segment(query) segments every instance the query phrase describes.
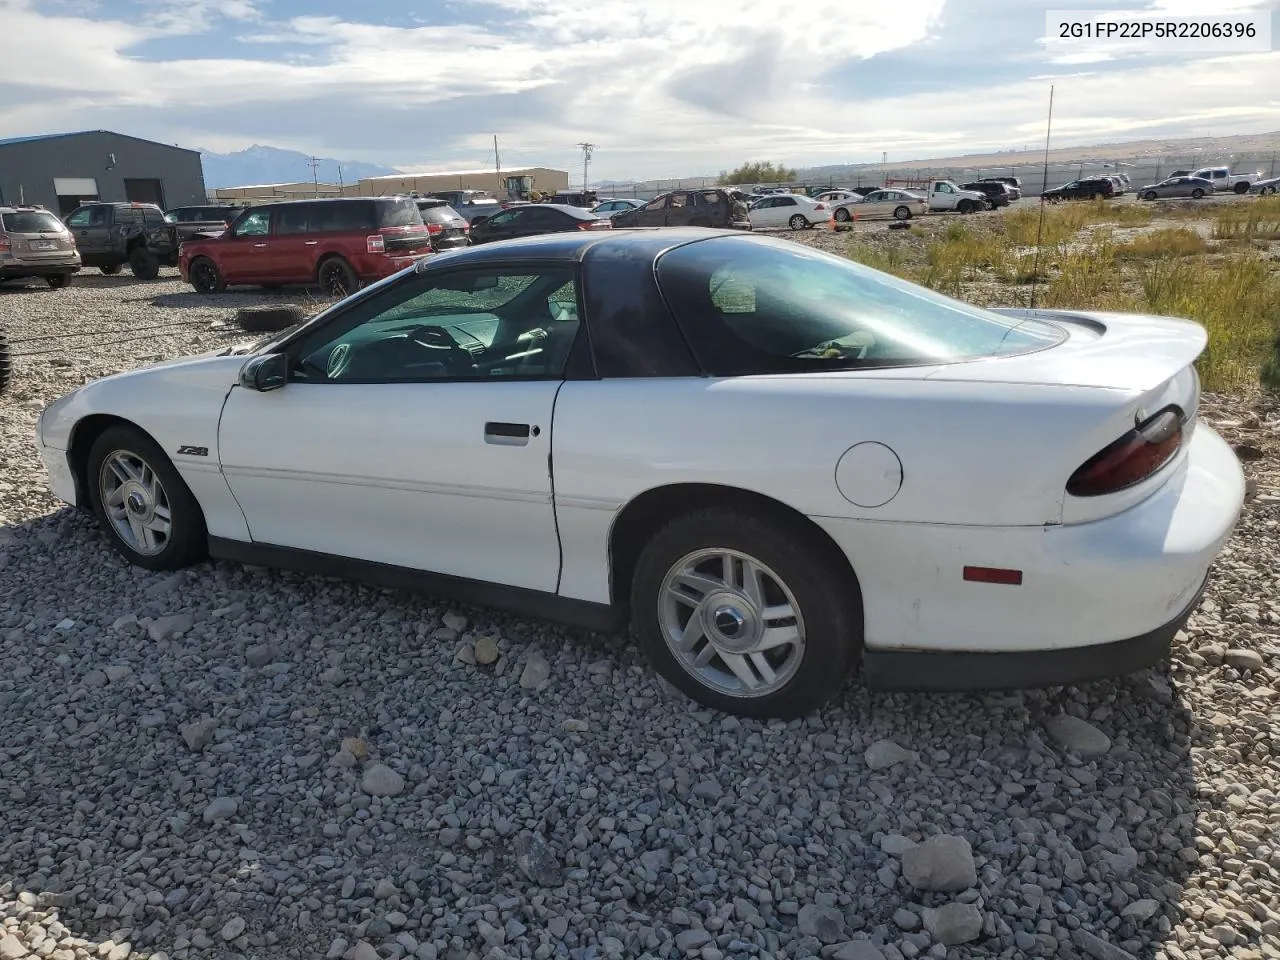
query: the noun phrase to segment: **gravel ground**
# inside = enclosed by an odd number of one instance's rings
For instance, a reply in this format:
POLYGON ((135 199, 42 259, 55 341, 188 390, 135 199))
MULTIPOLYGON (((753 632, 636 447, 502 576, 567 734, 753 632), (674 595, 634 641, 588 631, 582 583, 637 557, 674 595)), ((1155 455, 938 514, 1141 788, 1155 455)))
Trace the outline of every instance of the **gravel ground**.
POLYGON ((232 307, 271 296, 198 298, 168 273, 156 283, 83 275, 66 291, 8 286, 0 293, 0 325, 29 352, 0 408, 0 942, 0 958, 208 958, 797 957, 880 960, 908 957, 1280 957, 1280 740, 1275 722, 1280 663, 1280 404, 1258 398, 1206 398, 1206 416, 1239 445, 1253 484, 1244 517, 1169 665, 1134 677, 1069 689, 983 696, 870 695, 853 680, 837 703, 803 721, 756 723, 710 713, 663 689, 624 638, 591 636, 416 596, 217 562, 172 576, 127 567, 85 519, 50 499, 31 439, 39 406, 88 379, 149 360, 206 350, 239 338, 226 329, 232 307))

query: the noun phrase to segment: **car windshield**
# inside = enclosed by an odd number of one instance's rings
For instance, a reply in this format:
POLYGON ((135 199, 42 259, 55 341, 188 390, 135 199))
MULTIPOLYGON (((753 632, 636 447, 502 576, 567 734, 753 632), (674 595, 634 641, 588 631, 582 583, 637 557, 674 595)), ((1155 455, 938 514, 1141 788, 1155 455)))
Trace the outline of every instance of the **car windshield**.
POLYGON ((61 232, 63 228, 62 224, 53 214, 43 211, 5 213, 1 218, 4 232, 19 233, 61 232))
POLYGON ((775 241, 751 237, 723 237, 679 246, 658 260, 658 279, 703 365, 712 375, 797 372, 865 367, 947 363, 1028 352, 1050 347, 1066 338, 1061 327, 1038 320, 1018 320, 975 307, 836 256, 775 241))

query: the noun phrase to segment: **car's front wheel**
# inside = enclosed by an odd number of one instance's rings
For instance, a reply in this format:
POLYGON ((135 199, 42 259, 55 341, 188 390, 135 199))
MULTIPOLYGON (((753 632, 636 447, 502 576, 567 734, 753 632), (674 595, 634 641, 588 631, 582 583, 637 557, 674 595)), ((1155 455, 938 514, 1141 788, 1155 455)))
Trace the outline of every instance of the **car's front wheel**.
POLYGON ((1202 199, 1205 195, 1204 189, 1199 188, 1195 188, 1191 193, 1191 197, 1194 199, 1202 199))
POLYGON ((189 281, 195 291, 201 294, 214 294, 223 292, 226 288, 226 281, 215 262, 207 257, 199 257, 191 262, 188 268, 189 281))
POLYGON ((861 602, 848 569, 812 536, 785 523, 730 509, 713 508, 679 517, 657 532, 640 554, 632 586, 632 618, 642 647, 660 675, 701 703, 730 713, 759 717, 794 717, 817 708, 839 691, 861 649, 861 602))
POLYGON ((151 250, 145 247, 137 247, 129 254, 129 261, 131 272, 135 278, 146 281, 153 280, 159 275, 160 265, 158 256, 151 250))
POLYGON ((66 287, 70 283, 71 275, 66 273, 46 276, 46 282, 51 289, 61 289, 66 287))
MULTIPOLYGON (((1149 201, 1153 201, 1158 198, 1158 194, 1154 191, 1147 191, 1144 195, 1144 199, 1149 201)), ((1194 197, 1194 191, 1193 194, 1194 197)))
POLYGON ((104 275, 112 276, 117 275, 121 272, 122 265, 118 263, 112 263, 108 264, 105 264, 99 267, 100 272, 104 275))
POLYGON ((162 450, 143 430, 123 424, 107 428, 94 442, 87 461, 86 485, 94 512, 115 548, 132 563, 154 570, 172 570, 184 567, 204 557, 207 546, 204 519, 196 499, 162 450))

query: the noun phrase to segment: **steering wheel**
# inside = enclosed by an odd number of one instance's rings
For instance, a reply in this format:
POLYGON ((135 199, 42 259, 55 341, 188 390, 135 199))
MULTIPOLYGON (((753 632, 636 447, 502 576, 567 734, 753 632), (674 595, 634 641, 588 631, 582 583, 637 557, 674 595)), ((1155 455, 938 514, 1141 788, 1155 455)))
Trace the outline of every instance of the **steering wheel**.
POLYGON ((407 334, 407 339, 428 351, 436 354, 437 362, 443 363, 452 375, 476 370, 473 354, 460 346, 450 333, 439 325, 424 325, 415 328, 407 334))

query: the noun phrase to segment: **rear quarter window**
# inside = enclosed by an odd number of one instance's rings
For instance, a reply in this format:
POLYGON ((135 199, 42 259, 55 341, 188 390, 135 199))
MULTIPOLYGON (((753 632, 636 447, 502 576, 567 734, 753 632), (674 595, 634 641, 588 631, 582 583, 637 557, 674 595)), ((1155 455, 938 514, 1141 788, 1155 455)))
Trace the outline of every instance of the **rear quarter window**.
POLYGON ((715 376, 808 372, 865 367, 929 365, 1035 351, 1058 344, 1066 335, 1057 325, 991 313, 833 255, 759 238, 724 237, 683 245, 662 256, 657 265, 657 281, 705 370, 715 376))
POLYGON ((310 214, 311 232, 354 232, 375 230, 373 201, 322 201, 314 204, 310 214))

